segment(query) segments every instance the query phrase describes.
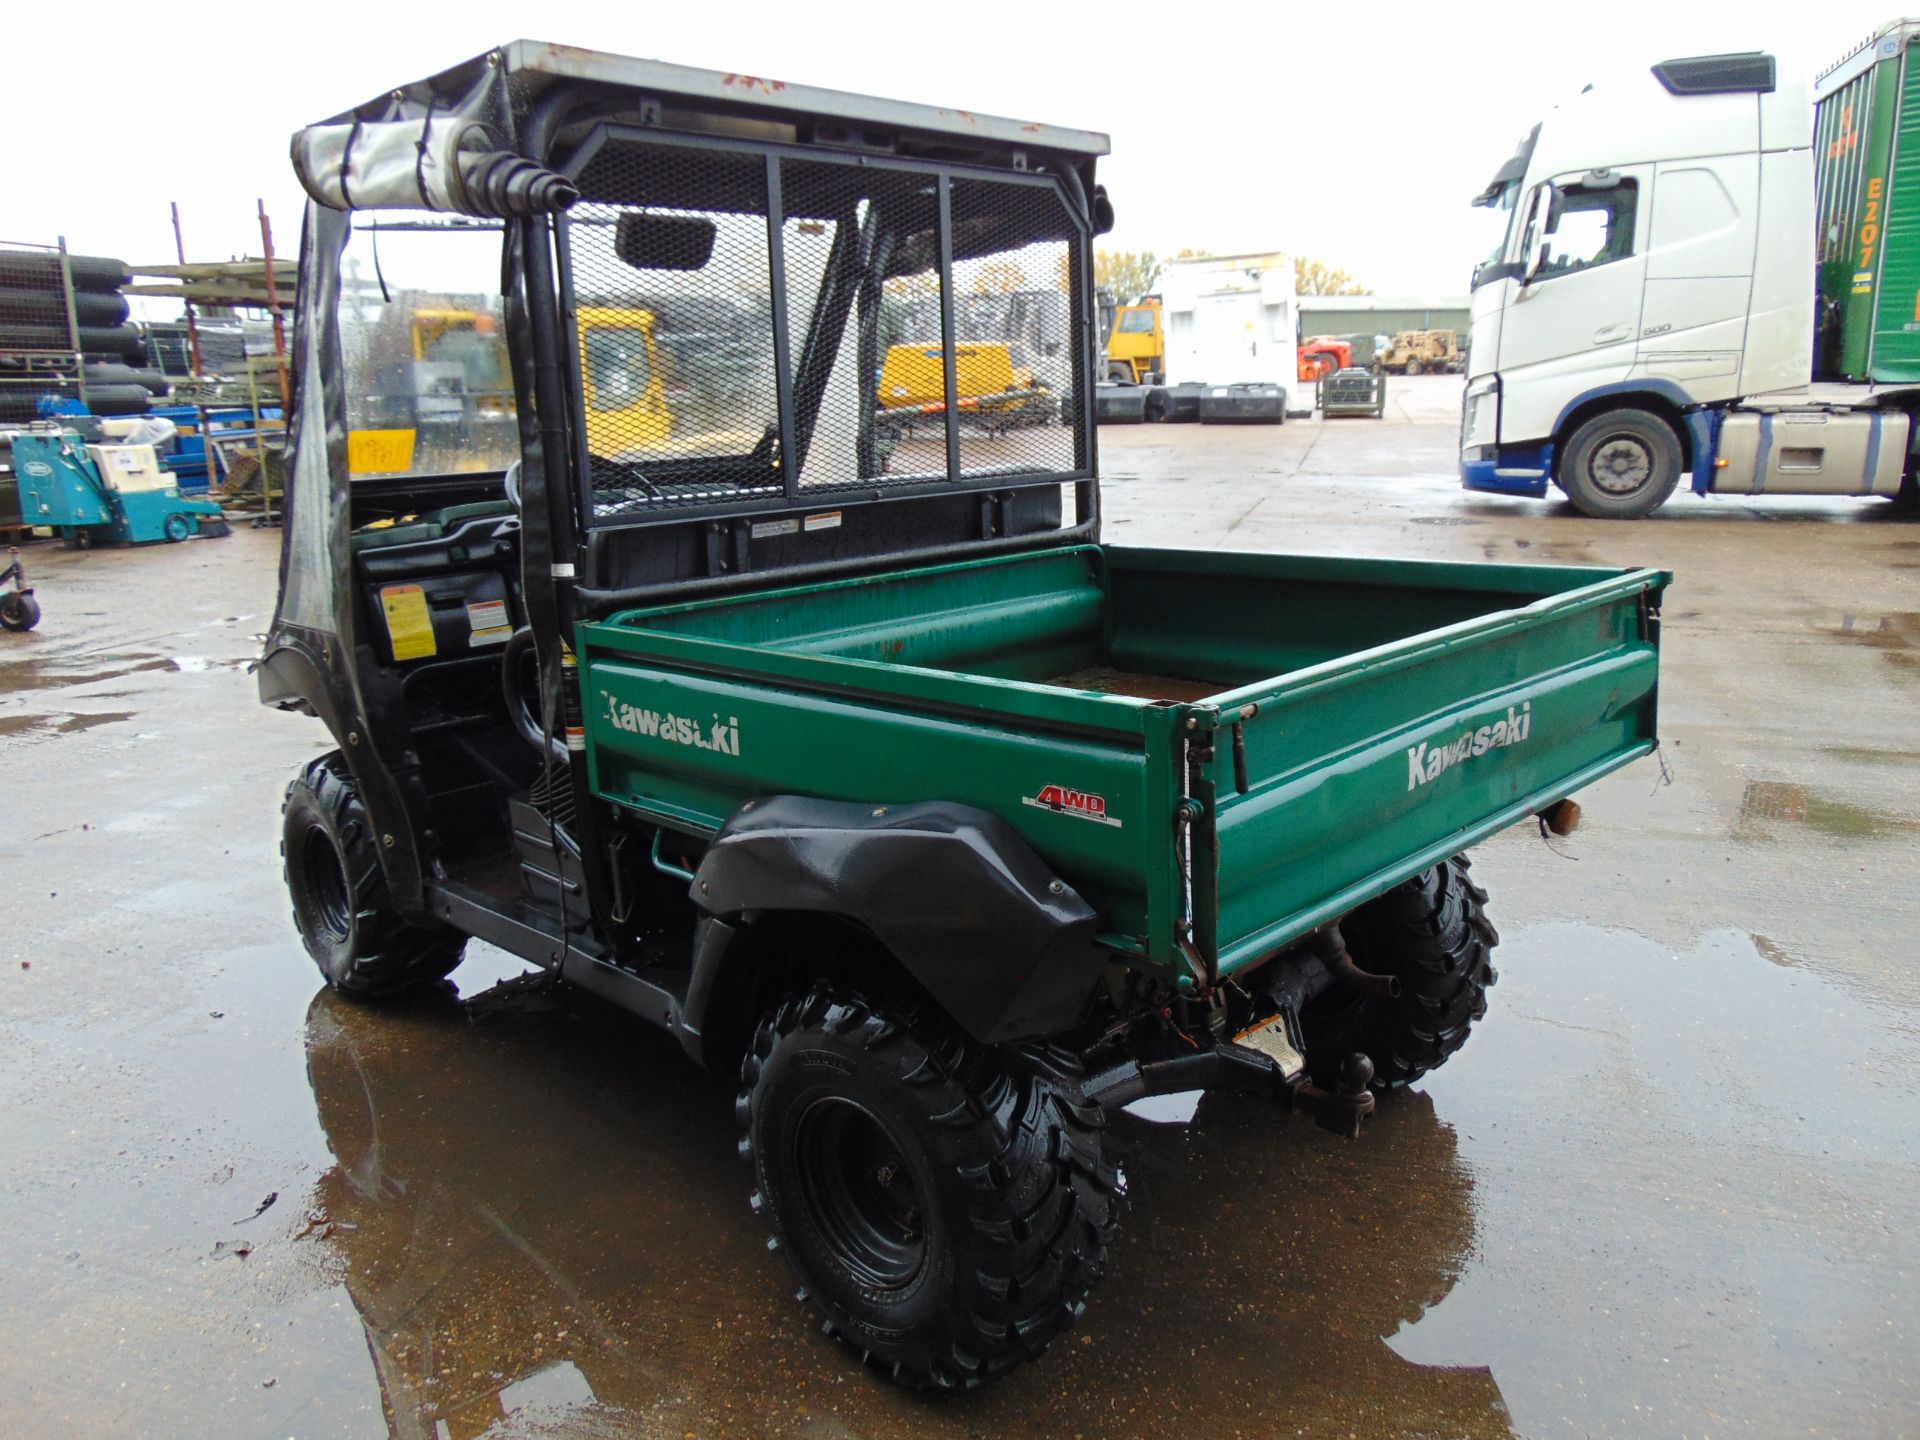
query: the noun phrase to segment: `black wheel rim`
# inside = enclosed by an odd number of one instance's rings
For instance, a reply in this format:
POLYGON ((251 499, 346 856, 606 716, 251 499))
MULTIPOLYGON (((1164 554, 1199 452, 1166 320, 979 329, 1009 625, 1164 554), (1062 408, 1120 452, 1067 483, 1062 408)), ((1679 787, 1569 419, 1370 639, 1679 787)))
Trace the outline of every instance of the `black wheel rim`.
POLYGON ((925 1219, 929 1211, 918 1179, 891 1133, 872 1113, 852 1100, 836 1096, 815 1100, 802 1115, 794 1133, 793 1171, 800 1179, 801 1196, 812 1222, 832 1251, 835 1259, 864 1283, 877 1288, 900 1289, 912 1283, 925 1264, 927 1251, 925 1219))
POLYGON ((1595 448, 1588 466, 1589 475, 1595 486, 1607 494, 1617 496, 1631 495, 1644 488, 1651 480, 1654 468, 1654 458, 1650 447, 1636 435, 1618 434, 1605 437, 1595 448))
POLYGON ((308 830, 302 848, 301 866, 309 901, 309 911, 322 937, 336 944, 345 943, 350 937, 353 911, 349 886, 342 861, 330 835, 317 824, 308 830))

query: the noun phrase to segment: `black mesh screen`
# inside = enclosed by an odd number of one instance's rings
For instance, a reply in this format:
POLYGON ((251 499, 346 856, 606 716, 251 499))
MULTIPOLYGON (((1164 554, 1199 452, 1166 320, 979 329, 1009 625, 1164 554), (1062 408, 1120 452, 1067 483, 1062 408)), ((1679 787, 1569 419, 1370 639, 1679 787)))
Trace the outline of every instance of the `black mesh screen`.
POLYGON ((580 175, 582 198, 565 220, 587 465, 597 512, 607 518, 661 507, 781 494, 765 167, 760 157, 708 150, 621 144, 604 146, 580 175))
POLYGON ((1070 299, 1071 227, 1058 193, 1046 186, 959 178, 952 184, 951 207, 954 238, 953 304, 961 470, 966 475, 1071 471, 1075 457, 1074 409, 1063 404, 1075 389, 1070 299))
POLYGON ((927 173, 788 159, 781 162, 782 230, 800 488, 813 491, 947 477, 940 301, 937 176, 927 173))
POLYGON ((610 138, 579 173, 582 199, 563 223, 584 424, 582 451, 598 518, 613 522, 696 506, 719 509, 896 486, 1071 473, 1076 467, 1078 363, 1071 304, 1077 233, 1053 184, 959 178, 947 182, 953 258, 949 323, 941 272, 942 177, 937 170, 838 161, 610 138))

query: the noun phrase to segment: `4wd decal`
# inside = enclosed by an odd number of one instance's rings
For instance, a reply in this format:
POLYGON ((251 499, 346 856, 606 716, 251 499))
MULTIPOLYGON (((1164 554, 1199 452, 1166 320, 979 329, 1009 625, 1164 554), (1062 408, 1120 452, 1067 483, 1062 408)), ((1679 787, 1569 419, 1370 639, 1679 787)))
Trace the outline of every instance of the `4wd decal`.
POLYGON ((633 706, 602 690, 600 694, 605 703, 607 723, 616 729, 632 734, 651 737, 670 743, 731 756, 740 756, 740 735, 737 717, 720 717, 716 712, 706 723, 687 716, 633 706))
POLYGON ((1121 827, 1122 821, 1107 814, 1107 802, 1103 796, 1058 785, 1048 784, 1036 795, 1023 797, 1022 801, 1024 805, 1088 820, 1117 828, 1121 827))
POLYGON ((1465 760, 1485 755, 1491 750, 1523 743, 1530 736, 1531 704, 1528 700, 1517 711, 1510 706, 1503 720, 1459 732, 1455 737, 1423 742, 1407 749, 1408 775, 1407 789, 1411 791, 1432 782, 1449 769, 1465 760))

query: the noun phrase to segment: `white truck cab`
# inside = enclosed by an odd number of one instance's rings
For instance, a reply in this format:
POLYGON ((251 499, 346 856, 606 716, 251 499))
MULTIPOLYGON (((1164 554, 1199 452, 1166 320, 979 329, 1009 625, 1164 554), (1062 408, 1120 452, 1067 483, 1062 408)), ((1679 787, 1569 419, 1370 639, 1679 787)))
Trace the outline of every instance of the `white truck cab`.
POLYGON ((1632 519, 1659 507, 1687 471, 1697 493, 1897 494, 1909 472, 1910 406, 1920 402, 1920 387, 1814 383, 1816 235, 1814 111, 1807 85, 1777 77, 1773 56, 1750 53, 1674 60, 1588 87, 1537 125, 1476 201, 1497 217, 1499 240, 1474 273, 1470 362, 1462 416, 1462 479, 1467 489, 1544 497, 1551 481, 1588 515, 1632 519))

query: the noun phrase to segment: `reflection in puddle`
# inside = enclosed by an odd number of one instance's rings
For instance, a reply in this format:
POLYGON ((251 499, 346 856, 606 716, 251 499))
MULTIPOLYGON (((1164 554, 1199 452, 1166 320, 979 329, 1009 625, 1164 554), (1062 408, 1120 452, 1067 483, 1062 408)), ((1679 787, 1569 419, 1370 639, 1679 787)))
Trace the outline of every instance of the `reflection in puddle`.
POLYGON ((59 658, 7 660, 0 663, 0 693, 14 693, 31 690, 64 688, 120 678, 131 675, 173 668, 173 661, 164 657, 79 656, 59 658))
POLYGON ((1182 1130, 1118 1116, 1112 1135, 1133 1196, 1108 1276, 1081 1325, 1005 1383, 948 1405, 926 1405, 875 1380, 793 1303, 791 1275, 766 1251, 735 1153, 731 1088, 690 1068, 670 1041, 535 980, 508 981, 463 1002, 447 994, 400 1009, 366 1010, 321 992, 307 1016, 308 1073, 334 1164, 308 1197, 315 1261, 348 1292, 365 1328, 392 1433, 470 1435, 500 1423, 538 1376, 578 1375, 553 1426, 509 1417, 504 1431, 571 1434, 1162 1435, 1178 1415, 1216 1435, 1335 1425, 1467 1437, 1511 1434, 1500 1390, 1485 1367, 1407 1363, 1383 1342, 1446 1295, 1474 1249, 1473 1184, 1457 1155, 1455 1135, 1422 1094, 1393 1097, 1358 1144, 1329 1135, 1267 1103, 1206 1096, 1182 1130))
POLYGON ((1886 662, 1902 670, 1920 674, 1920 613, 1894 613, 1876 617, 1842 614, 1840 625, 1829 633, 1876 649, 1886 662))
POLYGON ((1813 788, 1785 781, 1753 780, 1745 784, 1734 835, 1741 840, 1771 839, 1775 822, 1804 827, 1823 835, 1839 839, 1880 839, 1920 830, 1920 821, 1845 801, 1813 788))
POLYGON ((89 730, 97 727, 135 718, 137 712, 129 711, 88 713, 71 712, 46 715, 0 715, 0 736, 18 736, 26 738, 42 739, 89 730))

